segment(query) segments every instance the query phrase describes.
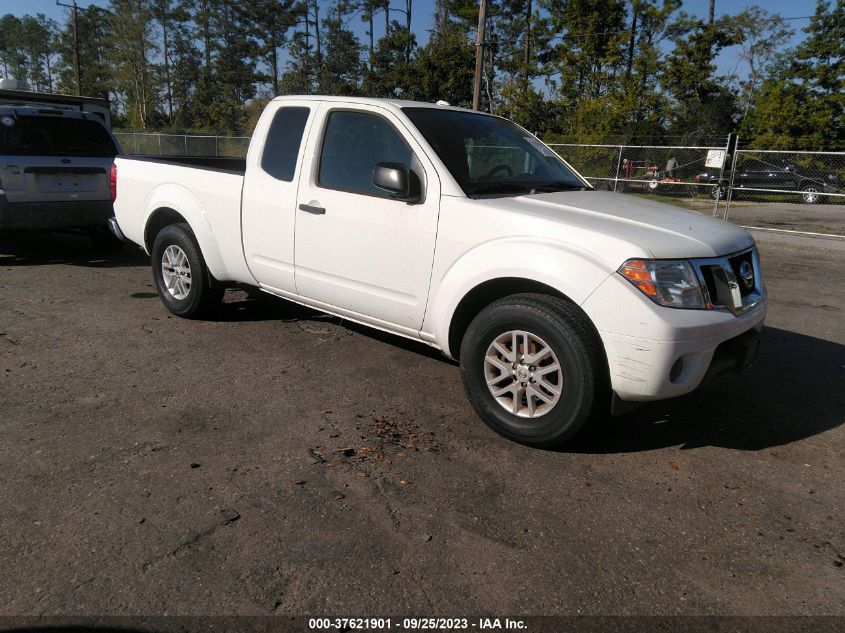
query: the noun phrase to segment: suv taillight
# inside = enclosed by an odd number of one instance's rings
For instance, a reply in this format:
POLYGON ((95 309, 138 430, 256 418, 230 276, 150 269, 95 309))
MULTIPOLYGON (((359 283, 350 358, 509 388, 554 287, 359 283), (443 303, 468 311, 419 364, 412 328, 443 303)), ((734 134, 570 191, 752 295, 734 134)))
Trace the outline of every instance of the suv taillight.
POLYGON ((111 166, 109 179, 111 198, 112 202, 116 202, 117 192, 117 166, 113 163, 111 166))

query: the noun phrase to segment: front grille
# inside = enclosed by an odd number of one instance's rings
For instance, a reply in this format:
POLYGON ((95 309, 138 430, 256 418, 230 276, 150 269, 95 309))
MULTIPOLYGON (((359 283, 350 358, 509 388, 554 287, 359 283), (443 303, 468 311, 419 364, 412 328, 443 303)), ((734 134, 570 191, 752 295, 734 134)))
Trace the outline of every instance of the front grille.
POLYGON ((744 252, 729 256, 709 259, 700 259, 693 262, 701 283, 707 292, 710 306, 714 308, 723 308, 738 314, 753 307, 762 297, 762 285, 759 275, 759 265, 756 253, 756 249, 752 248, 744 252))
POLYGON ((718 287, 714 275, 713 266, 705 265, 699 268, 702 277, 709 295, 711 303, 717 299, 718 295, 718 287))
POLYGON ((754 262, 751 250, 746 252, 732 257, 728 259, 737 281, 741 296, 745 297, 751 294, 754 290, 756 286, 756 272, 754 269, 754 262))

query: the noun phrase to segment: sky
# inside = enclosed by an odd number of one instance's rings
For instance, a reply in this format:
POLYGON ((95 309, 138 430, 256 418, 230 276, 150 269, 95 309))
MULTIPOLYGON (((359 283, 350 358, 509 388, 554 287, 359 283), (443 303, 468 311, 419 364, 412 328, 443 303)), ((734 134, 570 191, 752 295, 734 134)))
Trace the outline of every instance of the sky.
MULTIPOLYGON (((748 7, 755 4, 772 13, 778 13, 786 18, 808 16, 815 12, 816 0, 716 0, 716 16, 739 13, 748 7)), ((18 16, 28 14, 43 13, 59 22, 64 22, 70 10, 56 5, 56 0, 0 0, 0 15, 8 13, 18 16)), ((428 40, 428 34, 432 26, 434 0, 414 0, 412 28, 416 34, 418 43, 423 44, 428 40)), ((736 70, 742 74, 743 69, 742 64, 738 64, 738 50, 734 47, 723 51, 717 61, 718 73, 729 74, 736 70)), ((684 0, 682 10, 691 15, 703 18, 707 15, 709 8, 709 0, 684 0)), ((788 46, 793 46, 803 39, 804 34, 801 30, 810 21, 803 19, 788 22, 796 32, 788 46)), ((351 19, 349 25, 364 43, 367 41, 366 26, 358 17, 351 19)), ((78 6, 83 7, 92 5, 103 6, 107 5, 107 0, 77 0, 78 6)), ((376 38, 380 37, 383 26, 383 19, 376 18, 376 38)), ((405 0, 392 0, 392 6, 404 10, 405 0)), ((332 0, 319 0, 321 8, 333 4, 332 0)), ((396 13, 395 19, 404 21, 404 14, 396 13)), ((68 5, 71 0, 60 0, 68 5)))

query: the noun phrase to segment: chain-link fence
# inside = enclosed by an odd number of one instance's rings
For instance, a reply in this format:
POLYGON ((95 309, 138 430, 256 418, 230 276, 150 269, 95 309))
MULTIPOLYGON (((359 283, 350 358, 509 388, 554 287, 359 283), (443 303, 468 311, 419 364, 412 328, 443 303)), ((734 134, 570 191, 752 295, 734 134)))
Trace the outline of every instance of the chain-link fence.
POLYGON ((549 145, 597 188, 636 195, 666 202, 719 217, 746 227, 832 236, 845 236, 845 152, 824 152, 739 149, 730 154, 731 144, 728 139, 723 147, 655 146, 554 143, 549 145))
POLYGON ((246 157, 250 137, 243 136, 182 135, 134 132, 116 132, 115 135, 125 153, 135 155, 158 156, 204 156, 227 157, 246 157))
POLYGON ((554 143, 549 145, 563 158, 590 181, 597 189, 628 193, 659 200, 698 210, 715 212, 718 201, 725 191, 717 185, 723 180, 727 153, 727 142, 722 146, 651 146, 554 143))
POLYGON ((845 236, 845 152, 821 152, 739 149, 734 154, 725 192, 727 198, 722 217, 744 226, 772 230, 831 235, 845 236))

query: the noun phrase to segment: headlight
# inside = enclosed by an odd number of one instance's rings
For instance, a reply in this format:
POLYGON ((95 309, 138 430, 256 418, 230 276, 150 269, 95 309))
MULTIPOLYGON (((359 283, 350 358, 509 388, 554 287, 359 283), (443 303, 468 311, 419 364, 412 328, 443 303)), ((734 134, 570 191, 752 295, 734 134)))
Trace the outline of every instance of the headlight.
POLYGON ((656 260, 632 259, 627 261, 618 269, 619 273, 653 301, 660 305, 674 308, 707 309, 701 285, 690 263, 685 260, 656 260))

